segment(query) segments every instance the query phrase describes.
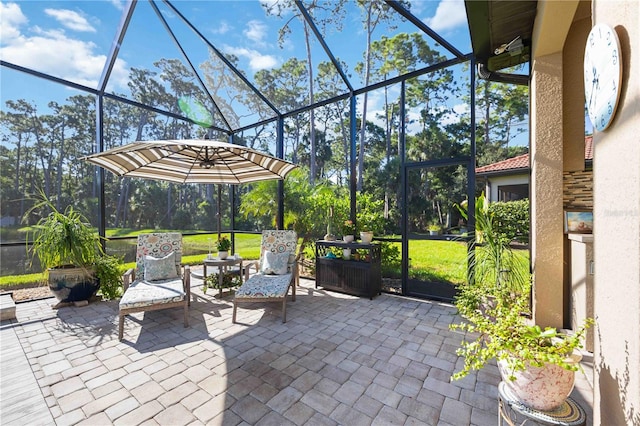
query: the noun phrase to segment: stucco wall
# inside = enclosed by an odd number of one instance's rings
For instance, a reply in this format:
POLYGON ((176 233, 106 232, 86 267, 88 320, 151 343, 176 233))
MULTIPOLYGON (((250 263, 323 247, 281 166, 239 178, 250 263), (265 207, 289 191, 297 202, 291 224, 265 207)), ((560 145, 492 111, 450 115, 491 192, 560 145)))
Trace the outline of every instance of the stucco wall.
POLYGON ((614 28, 620 40, 623 60, 623 75, 622 92, 617 114, 610 128, 602 132, 594 131, 594 243, 595 261, 594 304, 596 319, 594 363, 596 371, 594 403, 594 424, 609 425, 640 425, 640 53, 640 1, 627 1, 595 0, 593 6, 593 23, 605 23, 614 28))
POLYGON ((563 262, 564 242, 563 193, 563 145, 557 141, 562 141, 563 133, 563 75, 562 70, 563 58, 561 52, 534 58, 532 67, 531 100, 530 114, 532 123, 530 152, 531 158, 531 254, 533 274, 533 310, 534 320, 538 325, 564 328, 564 317, 565 297, 563 285, 564 267, 563 262))

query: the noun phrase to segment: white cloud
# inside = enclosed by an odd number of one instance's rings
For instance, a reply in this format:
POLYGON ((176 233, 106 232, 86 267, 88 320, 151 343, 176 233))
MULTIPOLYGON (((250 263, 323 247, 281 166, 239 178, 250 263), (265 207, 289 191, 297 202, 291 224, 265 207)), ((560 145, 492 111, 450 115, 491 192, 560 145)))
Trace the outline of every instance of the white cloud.
POLYGON ((65 27, 72 30, 82 32, 96 32, 96 29, 91 25, 89 23, 85 17, 74 11, 65 9, 45 9, 44 12, 48 15, 54 18, 65 27))
POLYGON ((233 27, 228 23, 226 21, 222 21, 217 28, 211 28, 210 31, 214 34, 225 34, 230 31, 233 27))
POLYGON ((410 10, 413 14, 417 16, 421 14, 424 10, 425 3, 424 0, 409 0, 410 6, 411 4, 410 10))
POLYGON ((117 10, 124 10, 124 0, 110 0, 110 1, 117 10))
POLYGON ((436 32, 451 30, 467 23, 467 18, 463 0, 441 0, 438 6, 434 16, 425 19, 425 23, 436 32))
POLYGON ((228 53, 244 58, 248 60, 250 68, 255 72, 264 69, 269 69, 275 67, 278 63, 277 59, 271 55, 264 55, 255 50, 244 48, 238 48, 230 46, 225 46, 223 50, 228 53))
MULTIPOLYGON (((45 30, 36 26, 30 29, 32 34, 22 32, 20 26, 27 22, 19 7, 15 9, 15 4, 9 4, 1 8, 2 16, 2 44, 0 48, 0 57, 4 60, 77 83, 91 87, 96 87, 106 62, 106 55, 95 53, 96 45, 91 42, 68 37, 63 30, 45 30), (5 39, 5 33, 10 34, 5 39)), ((122 59, 117 59, 111 77, 116 84, 122 85, 128 73, 126 63, 122 59)))
POLYGON ((0 29, 0 42, 3 45, 10 43, 14 39, 20 36, 20 31, 19 27, 24 24, 28 23, 28 20, 16 3, 0 3, 0 20, 1 24, 0 29))
POLYGON ((246 23, 247 27, 243 32, 246 37, 259 45, 264 45, 264 39, 266 35, 267 30, 267 26, 262 22, 258 20, 252 20, 246 23))

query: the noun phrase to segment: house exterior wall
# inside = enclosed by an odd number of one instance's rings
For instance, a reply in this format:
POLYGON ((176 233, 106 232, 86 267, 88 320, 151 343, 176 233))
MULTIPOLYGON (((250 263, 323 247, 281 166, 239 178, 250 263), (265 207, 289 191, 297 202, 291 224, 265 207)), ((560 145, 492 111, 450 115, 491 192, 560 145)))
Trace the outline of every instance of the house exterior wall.
POLYGON ((620 39, 623 62, 622 93, 616 116, 610 128, 602 132, 594 131, 593 203, 594 219, 594 251, 595 271, 593 289, 594 314, 596 322, 594 330, 594 390, 593 425, 640 425, 640 139, 640 3, 636 0, 619 1, 605 0, 556 2, 541 0, 538 4, 532 47, 531 117, 532 193, 532 260, 534 275, 534 321, 541 325, 562 326, 562 241, 562 173, 580 170, 575 156, 584 154, 580 148, 569 144, 565 138, 584 130, 583 69, 584 45, 592 24, 605 23, 614 28, 620 39), (584 9, 591 11, 588 25, 582 22, 584 9))
POLYGON ((640 2, 633 0, 627 1, 593 0, 593 24, 605 23, 614 28, 620 40, 623 64, 622 92, 616 115, 610 128, 602 132, 594 131, 594 251, 595 261, 594 304, 596 318, 594 364, 596 373, 594 397, 594 424, 607 425, 640 425, 640 132, 640 2))
POLYGON ((529 178, 528 174, 523 174, 521 175, 495 176, 487 179, 487 184, 485 187, 485 197, 491 202, 499 201, 498 192, 500 186, 513 185, 529 185, 529 178))

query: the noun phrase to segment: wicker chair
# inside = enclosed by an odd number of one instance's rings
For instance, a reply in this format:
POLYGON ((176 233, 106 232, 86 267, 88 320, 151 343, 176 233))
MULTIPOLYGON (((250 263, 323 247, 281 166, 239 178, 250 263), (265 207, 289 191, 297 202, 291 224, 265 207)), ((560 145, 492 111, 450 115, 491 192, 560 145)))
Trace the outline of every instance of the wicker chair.
POLYGON ((276 230, 268 230, 262 232, 261 252, 258 272, 245 281, 236 291, 234 299, 232 322, 236 323, 236 313, 238 304, 262 302, 282 302, 282 322, 286 323, 286 301, 289 289, 292 288, 292 301, 295 301, 296 287, 299 283, 299 278, 296 260, 297 236, 294 231, 276 230))
POLYGON ((123 339, 124 318, 127 314, 180 307, 184 308, 184 326, 188 328, 188 307, 190 303, 190 274, 188 265, 184 267, 184 274, 181 270, 182 238, 181 233, 154 233, 139 235, 136 252, 136 268, 128 270, 123 277, 125 291, 119 303, 119 340, 123 339))

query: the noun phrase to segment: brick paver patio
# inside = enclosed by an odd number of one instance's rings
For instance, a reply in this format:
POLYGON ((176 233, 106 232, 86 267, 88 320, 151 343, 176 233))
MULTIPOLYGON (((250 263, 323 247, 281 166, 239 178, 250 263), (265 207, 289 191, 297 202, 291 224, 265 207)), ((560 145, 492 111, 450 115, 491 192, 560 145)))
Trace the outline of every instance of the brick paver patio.
MULTIPOLYGON (((238 310, 238 324, 231 324, 232 297, 227 294, 218 300, 212 290, 205 296, 194 279, 189 329, 182 326, 182 309, 142 313, 126 318, 124 341, 117 340, 117 302, 99 302, 84 306, 52 310, 53 298, 16 305, 17 320, 3 321, 1 329, 1 425, 145 425, 248 424, 271 425, 496 425, 498 370, 491 366, 461 381, 451 382, 450 377, 462 361, 454 354, 462 335, 450 331, 448 325, 457 319, 453 306, 383 294, 372 301, 314 288, 314 281, 302 280, 296 303, 288 302, 287 324, 282 324, 279 303, 256 305, 238 310)), ((581 375, 573 395, 587 410, 591 419, 590 386, 581 375)))

